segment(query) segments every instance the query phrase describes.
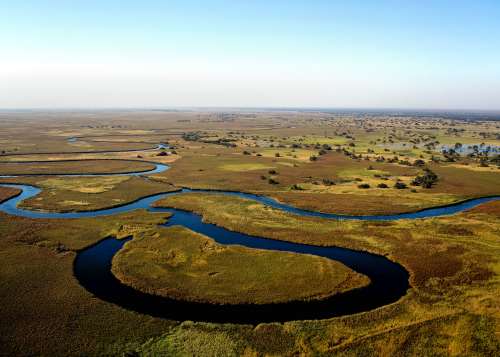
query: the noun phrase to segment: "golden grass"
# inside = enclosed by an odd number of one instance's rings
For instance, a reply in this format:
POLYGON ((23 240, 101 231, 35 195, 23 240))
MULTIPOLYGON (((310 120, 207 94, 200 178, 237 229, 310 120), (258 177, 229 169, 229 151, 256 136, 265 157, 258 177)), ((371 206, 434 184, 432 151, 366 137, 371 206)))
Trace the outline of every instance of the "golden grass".
POLYGON ((275 168, 272 166, 259 163, 243 163, 241 164, 229 164, 221 165, 221 167, 220 168, 227 171, 242 172, 258 170, 265 170, 275 168))
MULTIPOLYGON (((44 162, 0 162, 0 172, 4 175, 15 175, 22 174, 26 175, 33 174, 83 174, 87 173, 91 174, 96 173, 123 173, 139 171, 145 171, 154 169, 155 165, 151 163, 131 160, 76 160, 72 157, 69 161, 46 161, 52 158, 40 157, 44 162)), ((27 159, 21 156, 20 158, 27 159)))
POLYGON ((118 185, 130 179, 128 176, 114 176, 110 177, 92 177, 72 178, 68 180, 68 178, 50 178, 37 183, 42 187, 51 190, 64 190, 85 193, 91 193, 95 194, 109 191, 113 189, 118 185))

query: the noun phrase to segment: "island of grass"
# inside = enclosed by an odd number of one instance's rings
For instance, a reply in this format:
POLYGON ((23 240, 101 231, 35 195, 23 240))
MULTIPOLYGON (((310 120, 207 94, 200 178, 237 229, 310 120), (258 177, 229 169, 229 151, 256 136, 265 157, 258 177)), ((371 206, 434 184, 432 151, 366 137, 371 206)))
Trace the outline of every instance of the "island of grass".
POLYGON ((39 194, 20 203, 20 207, 44 211, 70 212, 75 211, 86 211, 120 206, 144 197, 160 193, 172 191, 178 189, 169 184, 150 181, 141 177, 125 175, 121 176, 70 177, 45 176, 8 178, 0 179, 0 183, 9 183, 33 185, 43 189, 39 194))
POLYGON ((0 187, 0 203, 1 203, 19 194, 21 191, 15 188, 7 187, 0 187))
POLYGON ((0 162, 0 172, 4 175, 31 175, 82 174, 102 174, 138 172, 143 172, 155 169, 155 164, 148 162, 130 160, 96 159, 88 159, 86 160, 66 160, 48 161, 26 162, 0 162))
POLYGON ((252 249, 235 245, 227 246, 217 244, 211 239, 182 227, 175 226, 161 230, 159 236, 146 236, 129 241, 113 260, 112 271, 123 283, 147 293, 183 300, 221 304, 261 304, 325 298, 338 293, 369 284, 368 278, 351 270, 340 263, 326 258, 292 253, 252 249))

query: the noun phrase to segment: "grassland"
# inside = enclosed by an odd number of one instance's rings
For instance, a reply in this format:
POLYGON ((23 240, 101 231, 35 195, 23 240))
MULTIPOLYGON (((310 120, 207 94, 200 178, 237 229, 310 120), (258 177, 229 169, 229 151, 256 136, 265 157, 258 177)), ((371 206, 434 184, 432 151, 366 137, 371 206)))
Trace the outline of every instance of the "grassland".
POLYGON ((257 250, 238 246, 223 246, 206 237, 181 227, 174 227, 161 230, 159 236, 147 236, 130 242, 113 258, 113 273, 124 283, 145 292, 177 299, 222 304, 235 304, 242 303, 255 304, 274 303, 295 300, 320 299, 367 284, 369 280, 365 277, 352 271, 341 264, 325 258, 288 253, 257 250))
POLYGON ((20 183, 34 185, 42 188, 42 191, 36 196, 22 202, 20 206, 43 211, 60 211, 58 212, 92 210, 122 205, 133 201, 145 196, 176 190, 176 188, 166 183, 153 182, 140 177, 121 176, 95 177, 25 177, 4 179, 3 182, 20 183))
POLYGON ((4 162, 0 163, 0 172, 4 175, 17 175, 66 174, 77 174, 82 173, 93 174, 124 173, 136 171, 146 171, 154 169, 155 165, 151 163, 137 161, 119 160, 73 160, 69 161, 65 161, 27 162, 4 162))
POLYGON ((112 353, 115 344, 122 344, 121 351, 128 343, 137 344, 169 327, 172 323, 138 315, 99 301, 82 288, 72 274, 75 252, 109 235, 125 236, 153 228, 164 220, 163 216, 136 211, 130 214, 96 219, 70 220, 32 220, 0 214, 0 277, 1 283, 0 306, 0 355, 74 355, 106 353, 112 353), (123 329, 125 323, 129 328, 123 329))
MULTIPOLYGON (((318 344, 314 348, 324 348, 323 353, 343 352, 349 355, 368 354, 385 355, 398 352, 405 354, 431 354, 436 352, 469 355, 498 352, 499 342, 495 334, 499 320, 498 308, 500 292, 499 268, 500 270, 498 235, 500 224, 500 203, 494 202, 458 216, 412 221, 382 222, 335 222, 312 218, 303 218, 279 212, 248 200, 227 196, 192 194, 170 197, 160 204, 196 211, 202 214, 205 220, 231 229, 272 238, 319 245, 335 245, 385 254, 390 258, 401 263, 410 271, 413 290, 401 302, 367 313, 339 319, 347 330, 360 332, 365 337, 355 338, 349 334, 341 338, 337 329, 339 321, 335 322, 331 330, 323 337, 323 347, 318 344), (368 325, 361 328, 367 321, 371 321, 368 325)), ((299 325, 302 332, 313 326, 306 323, 291 323, 296 329, 299 325)))
MULTIPOLYGON (((246 283, 237 276, 256 279, 272 293, 286 292, 275 299, 309 298, 329 285, 309 278, 308 287, 300 291, 301 278, 317 276, 318 261, 307 264, 282 255, 258 256, 254 251, 229 248, 219 257, 194 249, 204 238, 184 230, 156 227, 166 217, 141 211, 109 217, 71 220, 36 220, 0 215, 0 355, 151 355, 262 356, 266 355, 413 356, 500 356, 500 202, 489 203, 459 215, 414 221, 376 222, 341 222, 294 216, 242 199, 211 194, 188 194, 171 197, 160 203, 201 213, 204 220, 234 230, 275 239, 327 246, 335 245, 382 254, 404 266, 410 273, 412 289, 398 302, 372 311, 325 320, 262 324, 256 326, 166 321, 130 312, 93 297, 77 283, 72 273, 75 252, 109 235, 135 236, 126 246, 139 249, 121 262, 134 265, 134 273, 142 272, 143 289, 165 286, 147 273, 161 264, 147 253, 155 247, 159 257, 172 245, 190 257, 181 269, 198 274, 191 283, 215 270, 229 275, 219 290, 235 291, 246 283), (287 264, 296 277, 290 287, 266 279, 265 262, 270 263, 268 274, 284 276, 287 264), (258 278, 233 265, 242 260, 262 271, 258 278), (206 259, 205 267, 190 263, 206 259)), ((31 208, 61 211, 104 208, 184 186, 253 192, 268 195, 299 207, 346 214, 375 214, 404 212, 478 196, 499 194, 499 166, 494 155, 458 155, 441 152, 441 145, 500 145, 498 122, 430 117, 407 117, 379 114, 365 115, 312 112, 224 112, 109 111, 66 113, 36 112, 0 113, 0 174, 25 172, 56 173, 58 169, 92 172, 114 172, 143 166, 142 160, 169 163, 172 169, 147 179, 115 177, 101 178, 27 177, 0 180, 42 186, 43 193, 23 204, 31 208), (438 181, 429 188, 410 185, 417 175, 421 175, 425 166, 438 175, 438 181), (3 164, 10 161, 95 160, 71 164, 3 164), (175 154, 161 157, 158 150, 147 150, 159 142, 168 142, 175 154), (196 132, 201 140, 191 141, 181 134, 196 132), (126 162, 112 161, 105 168, 98 159, 131 160, 126 162), (407 183, 408 189, 395 189, 396 182, 407 183), (98 152, 137 149, 133 152, 98 152), (80 137, 76 142, 67 142, 69 137, 80 137), (389 188, 376 187, 384 182, 389 188)), ((0 201, 19 193, 15 190, 0 188, 0 201)), ((190 288, 205 300, 201 293, 222 294, 215 289, 190 288)), ((263 292, 251 299, 268 298, 263 292)))
MULTIPOLYGON (((412 272, 413 291, 399 302, 370 312, 326 320, 243 326, 185 322, 180 324, 139 315, 116 307, 93 298, 78 285, 71 274, 74 252, 108 235, 126 236, 133 233, 139 241, 158 236, 156 224, 163 220, 162 216, 139 211, 125 215, 95 219, 69 220, 31 220, 0 215, 2 236, 0 272, 2 280, 0 314, 3 320, 12 321, 7 325, 2 323, 2 353, 12 355, 21 344, 26 354, 64 355, 71 354, 159 354, 180 355, 184 354, 225 355, 259 354, 382 355, 392 354, 409 355, 447 354, 462 355, 496 355, 500 348, 495 332, 498 328, 498 249, 497 235, 500 217, 500 203, 490 203, 461 216, 463 221, 458 228, 450 217, 421 221, 417 230, 407 222, 375 226, 369 222, 360 223, 361 227, 342 227, 343 233, 350 233, 352 245, 362 246, 364 240, 367 250, 391 250, 391 257, 408 257, 411 261, 400 259, 406 267, 421 267, 412 272), (370 236, 358 234, 361 228, 371 228, 370 236), (421 246, 432 247, 432 251, 423 250, 421 246)), ((316 239, 324 244, 342 245, 342 239, 331 231, 328 238, 316 239)), ((299 225, 295 230, 298 234, 288 237, 297 240, 303 233, 299 225)), ((282 231, 268 228, 267 232, 282 231)))
POLYGON ((0 203, 1 203, 16 195, 20 193, 20 190, 14 188, 6 187, 0 187, 0 203))

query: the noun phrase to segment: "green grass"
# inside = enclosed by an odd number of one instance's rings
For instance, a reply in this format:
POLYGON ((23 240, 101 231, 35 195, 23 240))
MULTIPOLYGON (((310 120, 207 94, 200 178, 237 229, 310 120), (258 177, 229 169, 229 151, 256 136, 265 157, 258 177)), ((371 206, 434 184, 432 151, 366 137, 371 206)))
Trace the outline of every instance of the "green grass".
POLYGON ((111 177, 25 177, 4 179, 5 182, 29 184, 41 187, 42 191, 36 196, 22 202, 20 206, 32 209, 47 211, 56 211, 60 212, 69 211, 80 211, 100 209, 115 206, 122 205, 148 195, 175 190, 173 186, 168 184, 146 180, 140 177, 121 176, 111 177))
POLYGON ((171 297, 176 299, 226 304, 251 303, 258 304, 282 302, 293 300, 321 299, 369 283, 367 278, 354 272, 337 262, 324 258, 306 255, 258 250, 237 246, 225 246, 217 244, 211 239, 182 227, 173 227, 160 230, 158 236, 147 236, 128 242, 113 260, 113 272, 121 281, 142 291, 158 295, 171 297))
MULTIPOLYGON (((203 213, 205 220, 236 230, 278 239, 321 245, 336 245, 383 254, 402 264, 410 271, 412 288, 406 297, 396 303, 363 313, 320 321, 305 321, 249 326, 167 321, 140 315, 101 301, 81 288, 71 273, 75 251, 111 234, 123 236, 133 233, 136 244, 164 231, 155 227, 164 218, 140 211, 118 216, 79 220, 32 220, 0 215, 0 355, 148 355, 261 356, 265 355, 416 356, 454 355, 459 356, 496 356, 500 354, 499 331, 500 263, 499 259, 500 203, 490 203, 462 214, 426 220, 389 222, 333 222, 310 218, 299 218, 264 208, 254 203, 226 198, 187 195, 174 197, 164 203, 203 213)), ((378 155, 408 157, 411 161, 422 155, 426 161, 433 155, 443 158, 439 152, 426 153, 422 147, 414 149, 409 141, 412 137, 433 136, 442 143, 490 143, 499 146, 497 122, 447 121, 433 119, 367 117, 357 121, 355 116, 324 113, 239 113, 228 120, 221 120, 218 113, 143 111, 137 112, 68 113, 0 113, 0 148, 8 153, 33 152, 30 156, 0 156, 0 160, 122 159, 172 162, 172 169, 154 177, 160 181, 145 183, 134 179, 121 182, 65 180, 45 181, 47 194, 27 203, 41 209, 62 210, 105 207, 137 198, 147 193, 168 190, 171 185, 238 190, 266 194, 300 207, 338 213, 370 214, 402 212, 476 196, 498 194, 498 170, 477 170, 478 160, 462 159, 457 163, 431 164, 431 169, 439 175, 439 182, 431 190, 362 190, 342 184, 325 187, 313 183, 359 175, 364 182, 379 182, 365 169, 370 165, 394 178, 412 179, 421 169, 397 164, 386 164, 347 158, 341 154, 329 153, 312 162, 307 158, 318 151, 312 147, 301 149, 295 159, 290 148, 266 148, 271 144, 316 143, 347 145, 351 140, 333 133, 347 132, 354 137, 355 147, 345 147, 365 157, 372 148, 378 155), (158 141, 175 144, 179 156, 157 157, 157 151, 104 154, 65 154, 49 155, 36 153, 149 148, 158 141), (236 137, 237 149, 228 149, 216 145, 184 141, 172 133, 200 130, 221 138, 236 137), (268 166, 277 170, 276 185, 268 184, 268 166), (80 135, 88 137, 76 143, 68 143, 65 138, 80 135), (262 157, 243 155, 244 150, 267 153, 262 157), (305 191, 289 190, 294 183, 306 187, 305 191), (382 144, 392 134, 394 143, 382 144), (283 152, 283 157, 275 158, 276 151, 283 152)), ((49 178, 23 178, 15 181, 36 184, 49 178)), ((85 168, 95 172, 103 169, 96 162, 85 168)), ((0 200, 16 192, 0 189, 0 200)), ((41 170, 40 166, 28 164, 23 170, 41 170)))
POLYGON ((89 219, 65 220, 33 220, 0 214, 0 295, 0 355, 97 355, 107 353, 113 344, 121 345, 119 351, 127 350, 127 345, 138 346, 149 338, 158 336, 172 326, 172 322, 155 319, 127 311, 97 299, 80 286, 73 275, 73 263, 76 251, 92 244, 109 235, 127 236, 152 229, 165 220, 165 215, 151 214, 140 210, 128 214, 89 219))

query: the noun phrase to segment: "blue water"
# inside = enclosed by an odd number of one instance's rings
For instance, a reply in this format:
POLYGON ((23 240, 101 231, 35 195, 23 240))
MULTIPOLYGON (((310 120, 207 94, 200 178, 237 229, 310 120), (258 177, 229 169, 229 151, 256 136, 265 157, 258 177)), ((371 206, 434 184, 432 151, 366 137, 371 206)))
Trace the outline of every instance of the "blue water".
MULTIPOLYGON (((187 320, 240 323, 252 323, 327 318, 371 310, 398 301, 409 289, 408 272, 400 265, 382 256, 338 247, 322 247, 268 239, 231 231, 224 228, 203 222, 200 216, 190 212, 168 208, 151 207, 153 203, 165 197, 193 192, 220 194, 250 199, 274 208, 297 215, 339 220, 390 220, 423 218, 454 214, 487 202, 500 199, 500 196, 474 199, 446 206, 427 209, 412 213, 374 216, 357 216, 339 215, 305 210, 281 203, 269 197, 239 192, 184 189, 179 191, 157 194, 117 207, 92 211, 78 212, 42 212, 19 208, 18 204, 24 200, 35 196, 41 191, 38 187, 16 184, 5 184, 0 186, 14 187, 22 190, 21 194, 0 204, 0 211, 14 215, 32 218, 77 218, 94 217, 128 212, 138 209, 146 209, 153 212, 167 212, 172 214, 165 226, 179 225, 212 238, 220 244, 236 244, 251 248, 315 255, 338 261, 369 278, 370 285, 335 295, 322 300, 298 301, 285 303, 254 305, 256 304, 222 305, 181 301, 143 293, 121 283, 111 272, 111 263, 113 257, 129 239, 121 240, 107 238, 77 254, 74 265, 75 276, 83 287, 99 298, 127 309, 157 317, 179 320, 187 320)), ((161 172, 169 168, 165 165, 157 164, 156 169, 146 172, 137 172, 111 175, 144 175, 161 172)))

